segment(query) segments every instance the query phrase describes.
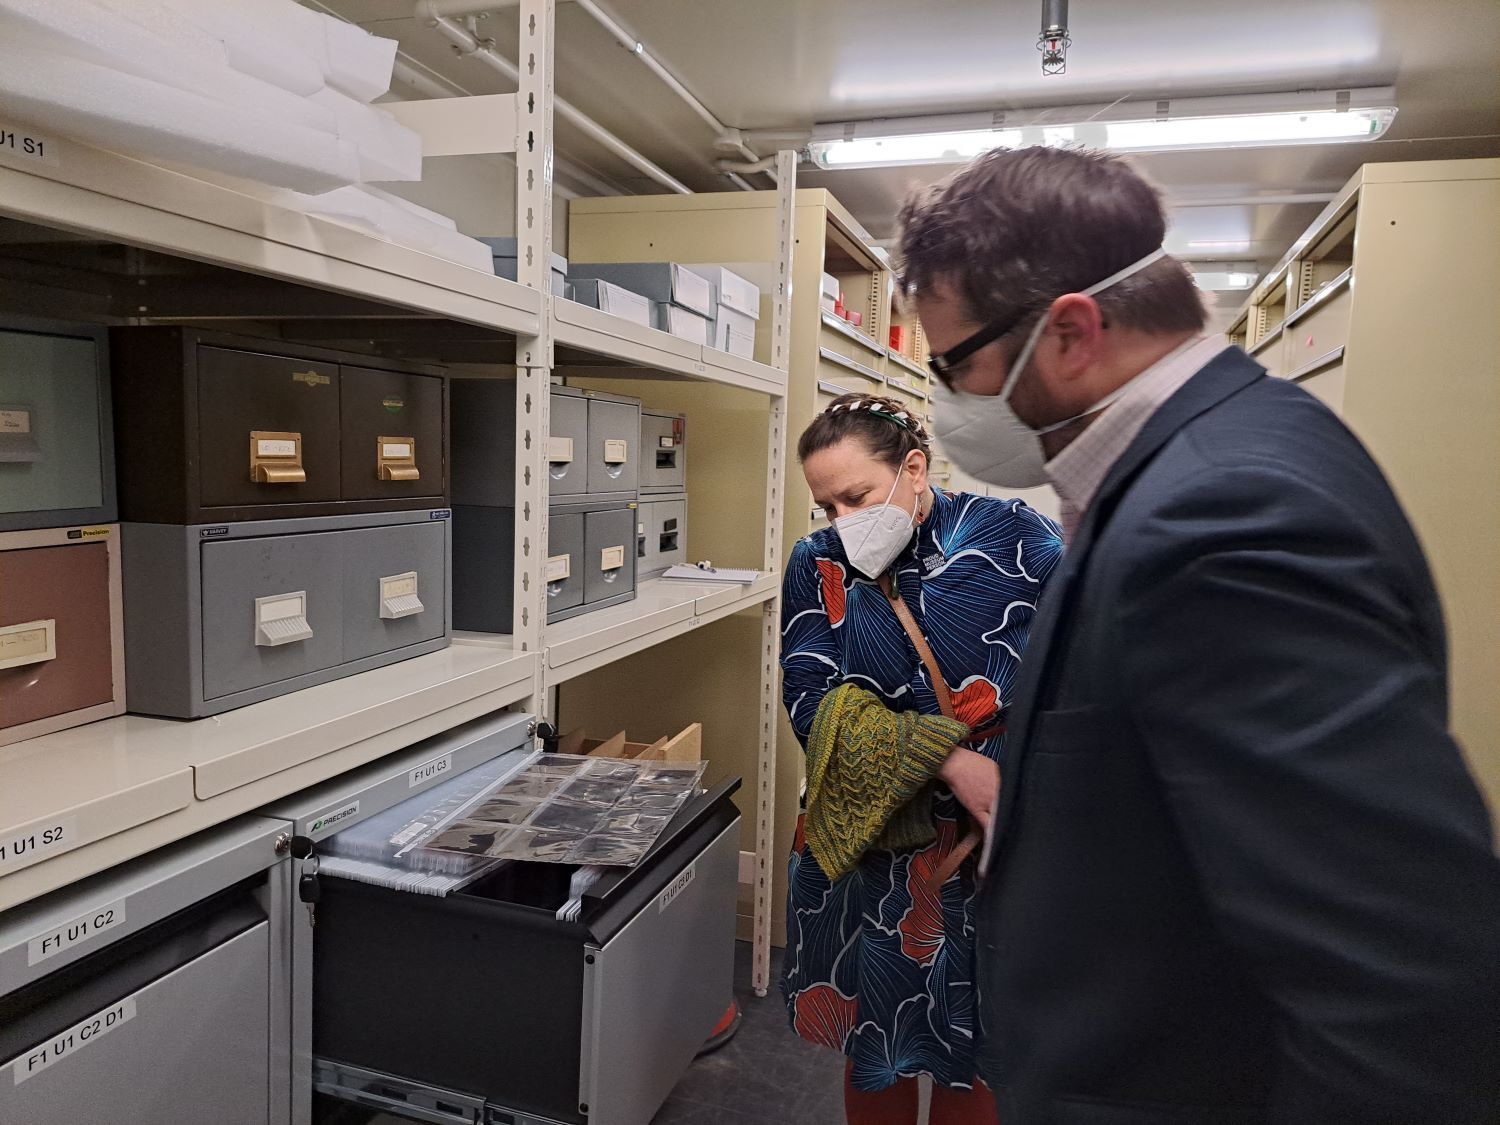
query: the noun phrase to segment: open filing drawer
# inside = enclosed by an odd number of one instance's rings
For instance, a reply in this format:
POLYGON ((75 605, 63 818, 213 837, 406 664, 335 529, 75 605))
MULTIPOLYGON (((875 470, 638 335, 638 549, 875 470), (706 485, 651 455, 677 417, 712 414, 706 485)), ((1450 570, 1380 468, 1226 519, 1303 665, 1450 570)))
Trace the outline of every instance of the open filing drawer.
POLYGON ((0 1121, 28 1125, 75 1125, 83 1121, 188 1122, 217 1118, 241 1125, 285 1125, 290 1115, 286 1030, 288 867, 277 853, 278 823, 245 816, 9 912, 0 921, 0 1121))
MULTIPOLYGON (((688 801, 638 867, 612 870, 583 895, 580 921, 559 921, 574 867, 507 862, 441 898, 342 877, 327 860, 313 933, 313 1086, 321 1094, 430 1121, 647 1125, 708 1036, 731 993, 738 847, 732 782, 688 801), (399 1012, 392 1012, 393 987, 399 991, 399 1012)), ((351 794, 335 812, 365 803, 351 794)))

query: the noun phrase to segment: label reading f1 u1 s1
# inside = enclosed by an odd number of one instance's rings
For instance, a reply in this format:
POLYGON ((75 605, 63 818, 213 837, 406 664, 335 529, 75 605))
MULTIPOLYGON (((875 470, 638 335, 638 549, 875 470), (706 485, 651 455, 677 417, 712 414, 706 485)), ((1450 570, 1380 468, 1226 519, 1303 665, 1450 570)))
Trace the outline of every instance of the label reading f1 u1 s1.
POLYGON ((98 1039, 133 1019, 136 1014, 136 999, 129 997, 39 1044, 12 1061, 14 1084, 18 1085, 44 1070, 74 1055, 98 1039))
POLYGON ((694 863, 682 872, 663 892, 659 900, 659 913, 663 912, 694 882, 696 874, 696 864, 694 863))

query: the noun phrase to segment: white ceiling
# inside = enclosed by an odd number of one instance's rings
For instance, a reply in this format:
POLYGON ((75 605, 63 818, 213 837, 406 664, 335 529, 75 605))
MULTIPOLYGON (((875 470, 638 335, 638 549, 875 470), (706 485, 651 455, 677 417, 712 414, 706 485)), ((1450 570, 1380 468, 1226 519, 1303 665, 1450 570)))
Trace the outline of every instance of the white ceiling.
MULTIPOLYGON (((1333 192, 1364 162, 1500 155, 1500 3, 1495 0, 1263 0, 1252 6, 1217 0, 1072 0, 1068 74, 1043 78, 1035 45, 1041 0, 862 0, 603 0, 606 7, 727 125, 747 129, 805 128, 819 122, 954 111, 1064 105, 1129 99, 1393 84, 1400 112, 1385 139, 1371 143, 1150 155, 1139 161, 1176 203, 1171 248, 1200 258, 1274 260, 1316 213, 1320 203, 1248 205, 1245 197, 1333 192)), ((696 190, 724 190, 727 182, 713 170, 712 130, 584 12, 565 0, 557 4, 557 92, 696 190)), ((403 53, 475 93, 504 90, 503 79, 474 60, 457 58, 443 40, 411 19, 412 0, 323 0, 327 7, 401 42, 403 53)), ((830 188, 879 239, 894 234, 894 215, 909 188, 939 178, 952 169, 927 167, 826 172, 804 167, 798 183, 830 188)), ((664 190, 561 121, 557 145, 562 156, 628 191, 664 190)), ((479 26, 513 59, 516 20, 513 9, 482 20, 479 26)))

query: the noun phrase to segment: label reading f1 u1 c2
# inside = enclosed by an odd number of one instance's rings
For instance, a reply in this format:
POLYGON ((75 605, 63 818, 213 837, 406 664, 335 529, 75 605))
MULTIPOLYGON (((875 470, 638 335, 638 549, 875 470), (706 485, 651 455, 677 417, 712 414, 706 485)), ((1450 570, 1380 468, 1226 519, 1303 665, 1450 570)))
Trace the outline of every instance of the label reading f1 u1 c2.
POLYGON ((10 1063, 14 1076, 14 1084, 18 1085, 44 1070, 72 1056, 98 1039, 133 1019, 136 1013, 136 999, 129 997, 39 1044, 15 1059, 10 1063))
POLYGON ((107 930, 123 924, 126 919, 125 901, 121 899, 98 907, 32 938, 28 943, 28 966, 33 966, 66 950, 94 939, 107 930))

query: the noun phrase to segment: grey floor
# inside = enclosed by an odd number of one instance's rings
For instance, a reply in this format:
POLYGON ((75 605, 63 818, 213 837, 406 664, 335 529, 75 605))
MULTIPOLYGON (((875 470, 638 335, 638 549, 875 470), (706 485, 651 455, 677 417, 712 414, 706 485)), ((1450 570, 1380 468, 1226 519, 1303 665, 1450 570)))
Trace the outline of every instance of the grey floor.
POLYGON ((773 989, 765 999, 756 998, 750 987, 750 947, 742 942, 737 948, 736 991, 744 1018, 739 1033, 724 1048, 696 1060, 651 1125, 759 1125, 774 1122, 784 1125, 837 1125, 844 1120, 842 1097, 843 1056, 800 1040, 788 1028, 785 1009, 774 982, 779 973, 780 950, 773 952, 773 989))

